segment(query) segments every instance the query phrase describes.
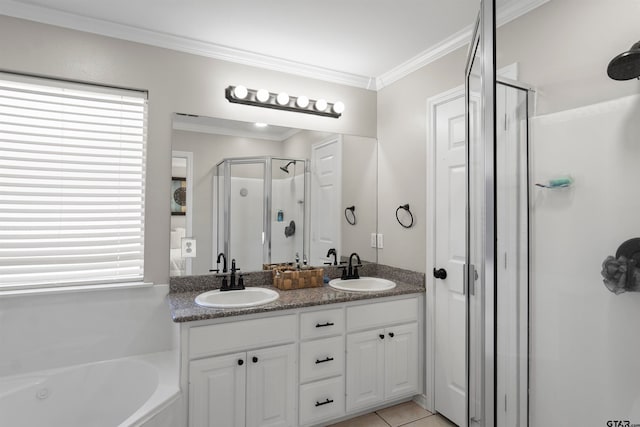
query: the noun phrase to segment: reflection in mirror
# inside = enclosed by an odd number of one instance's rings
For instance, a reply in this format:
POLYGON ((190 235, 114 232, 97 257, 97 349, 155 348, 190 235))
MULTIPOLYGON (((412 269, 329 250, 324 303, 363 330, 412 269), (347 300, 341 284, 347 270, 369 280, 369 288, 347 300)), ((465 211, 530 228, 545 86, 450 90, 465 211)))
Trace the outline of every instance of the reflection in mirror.
POLYGON ((294 263, 296 258, 315 266, 329 261, 328 250, 335 247, 340 258, 356 251, 364 261, 377 262, 377 249, 370 247, 370 235, 377 232, 377 141, 373 138, 350 136, 275 126, 257 126, 253 123, 175 114, 173 120, 172 148, 175 157, 189 157, 186 176, 187 193, 192 193, 184 215, 172 215, 171 276, 206 274, 223 266, 216 263, 217 254, 224 253, 227 260, 236 259, 238 267, 246 272, 261 270, 265 263, 294 263), (349 225, 343 214, 345 207, 358 205, 358 220, 356 225, 349 225), (194 240, 197 251, 185 254, 183 242, 194 240))
POLYGON ((214 253, 242 255, 242 268, 249 271, 261 270, 264 264, 289 262, 304 255, 305 203, 305 159, 280 159, 268 157, 257 157, 226 158, 217 164, 213 182, 214 194, 214 233, 218 236, 212 240, 218 244, 212 249, 214 253))

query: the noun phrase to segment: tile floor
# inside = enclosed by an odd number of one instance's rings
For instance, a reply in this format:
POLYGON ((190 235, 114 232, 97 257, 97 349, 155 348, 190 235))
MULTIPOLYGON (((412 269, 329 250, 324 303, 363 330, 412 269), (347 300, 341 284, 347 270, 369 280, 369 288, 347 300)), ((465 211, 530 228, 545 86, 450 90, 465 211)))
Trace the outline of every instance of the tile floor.
POLYGON ((455 425, 442 416, 432 413, 424 409, 412 401, 401 404, 337 423, 328 427, 396 427, 400 426, 407 427, 456 427, 455 425))

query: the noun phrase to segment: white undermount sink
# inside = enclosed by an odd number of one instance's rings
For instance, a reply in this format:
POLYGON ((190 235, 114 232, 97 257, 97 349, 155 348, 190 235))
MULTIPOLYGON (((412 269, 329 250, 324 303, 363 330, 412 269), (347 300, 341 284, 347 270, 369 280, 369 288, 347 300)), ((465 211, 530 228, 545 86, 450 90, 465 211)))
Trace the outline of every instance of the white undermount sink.
POLYGON ((392 289, 396 287, 396 283, 392 281, 385 279, 373 277, 361 277, 358 279, 349 279, 345 280, 339 279, 334 279, 329 282, 329 286, 339 290, 354 292, 372 292, 388 290, 392 289))
POLYGON ((258 287, 248 287, 243 290, 222 291, 218 290, 209 291, 198 295, 194 301, 199 305, 214 308, 242 308, 260 306, 274 301, 279 298, 278 292, 270 289, 258 287))

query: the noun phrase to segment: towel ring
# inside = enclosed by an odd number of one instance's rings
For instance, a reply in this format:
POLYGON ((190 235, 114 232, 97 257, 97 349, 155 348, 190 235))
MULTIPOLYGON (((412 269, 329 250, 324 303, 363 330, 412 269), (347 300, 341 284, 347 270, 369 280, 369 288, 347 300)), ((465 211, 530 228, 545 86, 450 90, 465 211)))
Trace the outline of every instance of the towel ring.
POLYGON ((355 206, 346 207, 344 213, 346 221, 351 225, 355 225, 356 223, 355 208, 355 206))
POLYGON ((414 218, 410 210, 410 208, 409 204, 405 204, 398 207, 396 211, 396 218, 398 222, 402 227, 407 228, 407 229, 412 227, 414 223, 414 218), (408 225, 402 222, 399 217, 399 212, 401 209, 405 210, 408 214, 410 217, 410 222, 408 225))

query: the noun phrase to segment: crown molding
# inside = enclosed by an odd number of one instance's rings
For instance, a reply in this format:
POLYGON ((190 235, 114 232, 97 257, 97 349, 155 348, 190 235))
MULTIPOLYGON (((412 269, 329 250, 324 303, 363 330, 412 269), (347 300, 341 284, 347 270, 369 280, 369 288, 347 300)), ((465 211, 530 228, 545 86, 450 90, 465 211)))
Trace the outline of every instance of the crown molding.
POLYGON ((61 11, 40 6, 22 3, 11 0, 5 0, 0 3, 0 14, 41 23, 154 46, 241 64, 349 86, 373 90, 374 78, 372 77, 353 74, 256 53, 212 43, 139 28, 61 11))
MULTIPOLYGON (((401 64, 375 78, 343 72, 243 50, 208 42, 182 37, 69 13, 36 5, 22 3, 12 0, 5 0, 0 3, 0 14, 66 28, 183 52, 226 61, 315 79, 348 86, 377 91, 419 69, 468 44, 472 33, 472 24, 401 64)), ((504 25, 551 0, 517 0, 498 10, 497 17, 498 26, 504 25)))
MULTIPOLYGON (((472 36, 473 26, 472 24, 410 59, 377 77, 375 83, 374 90, 379 90, 417 70, 468 44, 472 36)), ((503 25, 552 0, 517 0, 498 10, 496 19, 498 27, 503 25)))

